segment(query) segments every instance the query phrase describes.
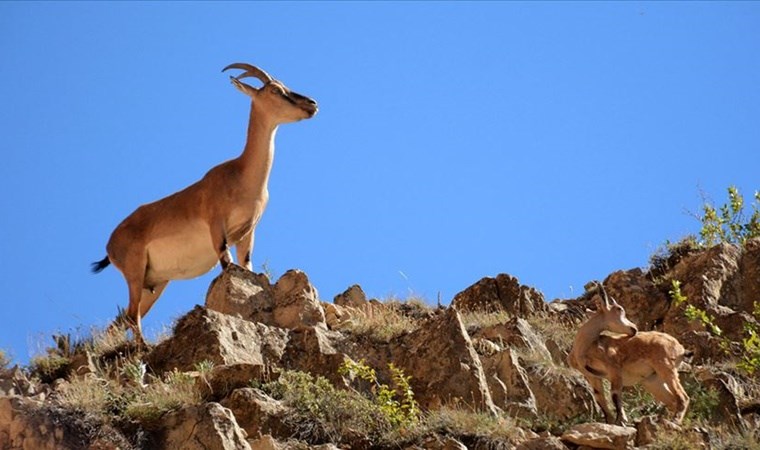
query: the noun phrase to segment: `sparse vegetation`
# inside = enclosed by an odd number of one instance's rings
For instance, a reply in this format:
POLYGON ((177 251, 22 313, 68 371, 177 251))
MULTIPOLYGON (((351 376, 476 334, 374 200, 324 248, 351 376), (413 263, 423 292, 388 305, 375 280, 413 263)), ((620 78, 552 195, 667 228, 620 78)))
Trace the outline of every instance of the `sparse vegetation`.
POLYGON ((393 389, 385 383, 379 383, 375 370, 367 365, 363 360, 356 362, 347 359, 337 372, 352 381, 359 379, 369 384, 370 389, 364 394, 377 405, 392 425, 399 427, 408 427, 418 421, 420 411, 410 384, 411 377, 405 375, 403 371, 389 362, 388 368, 394 385, 393 389))
POLYGON ((727 188, 728 202, 716 207, 709 201, 705 200, 702 209, 702 215, 697 217, 701 223, 700 236, 702 240, 702 245, 708 247, 720 243, 744 244, 749 239, 760 236, 760 192, 756 191, 752 205, 752 212, 749 216, 745 210, 744 197, 734 185, 727 188))
MULTIPOLYGON (((752 375, 760 369, 760 327, 753 323, 749 322, 745 322, 745 332, 746 336, 742 341, 743 353, 742 358, 738 365, 739 368, 752 375)), ((760 322, 760 301, 753 302, 753 315, 756 320, 760 322)))
POLYGON ((10 364, 11 362, 5 351, 2 349, 0 349, 0 370, 7 368, 10 364))
POLYGON ((292 371, 283 371, 277 380, 262 385, 262 389, 273 397, 280 400, 290 408, 285 419, 297 438, 312 443, 332 442, 337 443, 349 443, 358 436, 367 436, 373 441, 383 441, 393 429, 393 425, 384 412, 372 401, 354 391, 337 389, 327 379, 302 372, 292 371))
POLYGON ((691 321, 698 321, 708 330, 714 335, 719 337, 723 334, 721 329, 715 323, 715 318, 702 309, 688 303, 688 299, 681 291, 681 282, 675 279, 671 281, 671 289, 669 290, 669 294, 674 305, 678 307, 684 305, 684 314, 687 319, 691 321))
POLYGON ((466 311, 461 313, 462 321, 465 327, 469 332, 505 323, 511 319, 511 315, 507 312, 502 310, 496 311, 466 311))
POLYGON ((424 303, 416 302, 401 302, 394 299, 384 303, 369 303, 362 308, 355 310, 353 318, 347 325, 345 330, 357 336, 365 337, 376 342, 386 343, 398 337, 412 332, 418 328, 418 321, 404 311, 406 304, 412 309, 429 309, 424 303))

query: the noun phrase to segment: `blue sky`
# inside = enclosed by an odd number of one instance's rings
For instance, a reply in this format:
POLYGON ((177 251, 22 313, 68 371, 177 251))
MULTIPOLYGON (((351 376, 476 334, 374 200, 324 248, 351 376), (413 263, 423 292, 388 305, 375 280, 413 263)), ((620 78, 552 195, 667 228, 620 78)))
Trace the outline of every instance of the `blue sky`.
MULTIPOLYGON (((482 277, 506 272, 541 290, 550 299, 578 295, 584 283, 618 270, 644 266, 658 245, 698 230, 698 223, 685 212, 700 209, 700 191, 720 202, 731 183, 749 196, 760 187, 760 3, 746 2, 354 3, 1 2, 0 7, 0 124, 1 291, 0 346, 23 362, 49 343, 48 335, 106 325, 127 299, 126 284, 113 266, 95 277, 88 264, 103 257, 111 230, 140 204, 159 199, 199 179, 211 167, 241 153, 250 105, 219 70, 233 61, 258 65, 296 91, 318 100, 321 110, 314 119, 280 127, 270 187, 271 201, 259 226, 253 260, 257 270, 265 263, 276 276, 293 267, 305 270, 325 301, 357 282, 373 297, 421 295, 434 304, 439 292, 444 302, 482 277)), ((172 283, 143 323, 150 337, 203 300, 209 281, 220 272, 218 267, 200 279, 172 283)))

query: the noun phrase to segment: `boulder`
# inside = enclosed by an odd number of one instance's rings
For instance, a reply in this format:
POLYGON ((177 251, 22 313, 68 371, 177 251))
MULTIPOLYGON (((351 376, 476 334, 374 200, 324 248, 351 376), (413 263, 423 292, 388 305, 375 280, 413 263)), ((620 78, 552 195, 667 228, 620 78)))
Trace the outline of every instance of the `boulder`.
POLYGON ((339 333, 322 327, 309 327, 291 331, 289 336, 288 343, 282 358, 282 366, 287 369, 303 371, 316 375, 321 375, 336 384, 343 384, 342 378, 338 372, 339 367, 343 364, 347 356, 343 353, 336 350, 336 344, 345 337, 339 333))
POLYGON ((461 311, 482 311, 486 312, 505 311, 515 316, 526 317, 538 313, 548 311, 543 295, 534 288, 520 284, 517 278, 506 274, 501 274, 494 277, 486 277, 454 296, 451 305, 461 311))
POLYGON ((599 423, 584 423, 572 427, 561 436, 562 440, 576 445, 599 449, 606 449, 619 450, 631 448, 637 432, 636 428, 599 423))
POLYGON ((367 299, 365 294, 359 285, 353 285, 342 293, 335 296, 333 302, 335 304, 343 307, 362 308, 367 304, 367 299))
POLYGON ((537 408, 535 396, 530 388, 527 373, 520 364, 515 349, 509 348, 499 353, 483 359, 483 366, 492 398, 496 406, 501 408, 510 415, 527 419, 537 419, 537 408))
POLYGON ((390 360, 411 377, 411 386, 422 408, 434 408, 444 404, 461 402, 494 414, 498 411, 491 397, 486 377, 479 357, 456 309, 449 309, 424 323, 416 330, 391 344, 390 360))
POLYGON ((211 284, 206 297, 206 307, 225 314, 238 316, 247 320, 281 328, 294 329, 306 326, 325 325, 325 316, 315 288, 309 281, 305 273, 297 270, 288 270, 273 286, 265 275, 253 273, 237 265, 229 265, 211 284))
POLYGON ((161 373, 175 369, 183 371, 192 371, 199 362, 209 360, 216 366, 239 364, 248 364, 267 367, 279 361, 284 351, 288 338, 288 331, 248 321, 198 306, 193 310, 178 320, 175 326, 173 335, 156 346, 147 357, 147 362, 154 372, 161 373))
POLYGON ((255 273, 235 264, 230 264, 223 272, 212 281, 207 292, 205 306, 209 309, 225 314, 236 316, 249 320, 273 304, 272 293, 272 287, 267 275, 255 273))
POLYGON ((163 435, 161 441, 161 448, 180 448, 184 450, 205 450, 209 449, 222 450, 250 450, 245 431, 239 427, 234 416, 231 411, 217 403, 212 402, 203 405, 186 407, 166 414, 162 419, 162 425, 163 435))
POLYGON ((590 388, 580 374, 574 371, 569 371, 563 367, 548 367, 541 365, 525 366, 530 388, 534 395, 537 409, 540 415, 563 421, 583 416, 588 416, 595 411, 596 405, 590 388))
POLYGON ((616 300, 619 304, 625 308, 627 318, 633 322, 642 330, 660 329, 670 306, 670 300, 650 279, 647 273, 638 268, 630 270, 614 272, 607 277, 603 283, 608 294, 616 300))
POLYGON ((559 437, 553 436, 546 436, 544 437, 540 437, 528 440, 520 444, 516 448, 516 450, 568 450, 568 448, 559 437))
POLYGON ((261 435, 289 436, 291 433, 283 421, 286 409, 281 402, 270 397, 258 389, 248 387, 235 390, 228 397, 221 401, 221 405, 232 411, 238 423, 247 433, 251 439, 261 435))

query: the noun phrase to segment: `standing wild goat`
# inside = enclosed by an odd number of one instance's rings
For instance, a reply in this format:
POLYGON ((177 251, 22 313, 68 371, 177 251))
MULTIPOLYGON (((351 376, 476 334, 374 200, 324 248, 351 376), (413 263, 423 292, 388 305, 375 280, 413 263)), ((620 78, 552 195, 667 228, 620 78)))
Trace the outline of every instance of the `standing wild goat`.
POLYGON ((602 409, 607 423, 611 423, 612 416, 604 393, 602 380, 607 379, 611 385, 612 400, 615 406, 616 416, 615 423, 621 424, 627 421, 622 405, 622 388, 640 383, 659 401, 665 404, 675 415, 675 421, 680 424, 684 417, 689 403, 689 399, 679 380, 678 368, 686 353, 683 346, 672 336, 659 332, 638 332, 636 325, 626 318, 624 309, 613 299, 608 296, 602 285, 598 283, 599 292, 598 311, 583 324, 576 335, 568 360, 570 366, 580 371, 592 387, 595 400, 602 409), (605 331, 623 334, 617 337, 600 334, 605 331))
POLYGON ((230 77, 234 86, 252 99, 246 142, 242 155, 210 169, 202 179, 182 190, 160 200, 141 206, 119 224, 112 234, 107 245, 107 257, 93 264, 93 271, 97 274, 112 262, 123 274, 129 288, 129 303, 126 312, 115 321, 114 326, 126 319, 138 343, 144 344, 141 329, 141 317, 145 316, 171 280, 197 277, 209 271, 219 261, 223 269, 233 261, 229 247, 235 244, 238 262, 250 270, 255 228, 268 202, 267 186, 274 155, 274 139, 278 125, 310 118, 317 113, 316 101, 291 91, 283 84, 259 68, 243 63, 233 63, 222 70, 239 69, 244 71, 236 77, 230 77), (264 84, 258 89, 239 81, 247 77, 256 77, 264 84))

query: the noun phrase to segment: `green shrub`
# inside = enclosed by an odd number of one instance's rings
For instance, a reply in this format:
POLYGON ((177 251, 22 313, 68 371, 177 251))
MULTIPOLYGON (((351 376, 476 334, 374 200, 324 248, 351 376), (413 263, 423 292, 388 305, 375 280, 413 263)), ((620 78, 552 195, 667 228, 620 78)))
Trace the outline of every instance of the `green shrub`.
POLYGON ((410 377, 405 375, 402 370, 391 363, 388 366, 395 388, 394 389, 385 384, 379 383, 374 369, 367 366, 363 359, 357 363, 347 359, 339 369, 339 374, 346 376, 351 380, 357 378, 370 384, 369 399, 374 402, 392 425, 405 427, 414 424, 419 419, 419 408, 410 385, 410 377))
POLYGON ((760 192, 755 192, 752 207, 752 213, 748 218, 745 212, 744 198, 735 186, 727 187, 728 195, 728 202, 718 207, 706 200, 702 207, 702 215, 698 217, 702 225, 700 232, 703 245, 710 246, 720 243, 728 243, 743 244, 749 239, 760 236, 760 192))
POLYGON ((264 391, 273 397, 282 401, 290 410, 284 419, 296 438, 313 443, 331 442, 336 443, 349 443, 357 436, 367 436, 374 441, 383 440, 393 429, 393 425, 379 407, 367 398, 353 391, 337 389, 324 377, 315 377, 307 373, 294 371, 283 371, 277 380, 266 383, 261 386, 264 391))

